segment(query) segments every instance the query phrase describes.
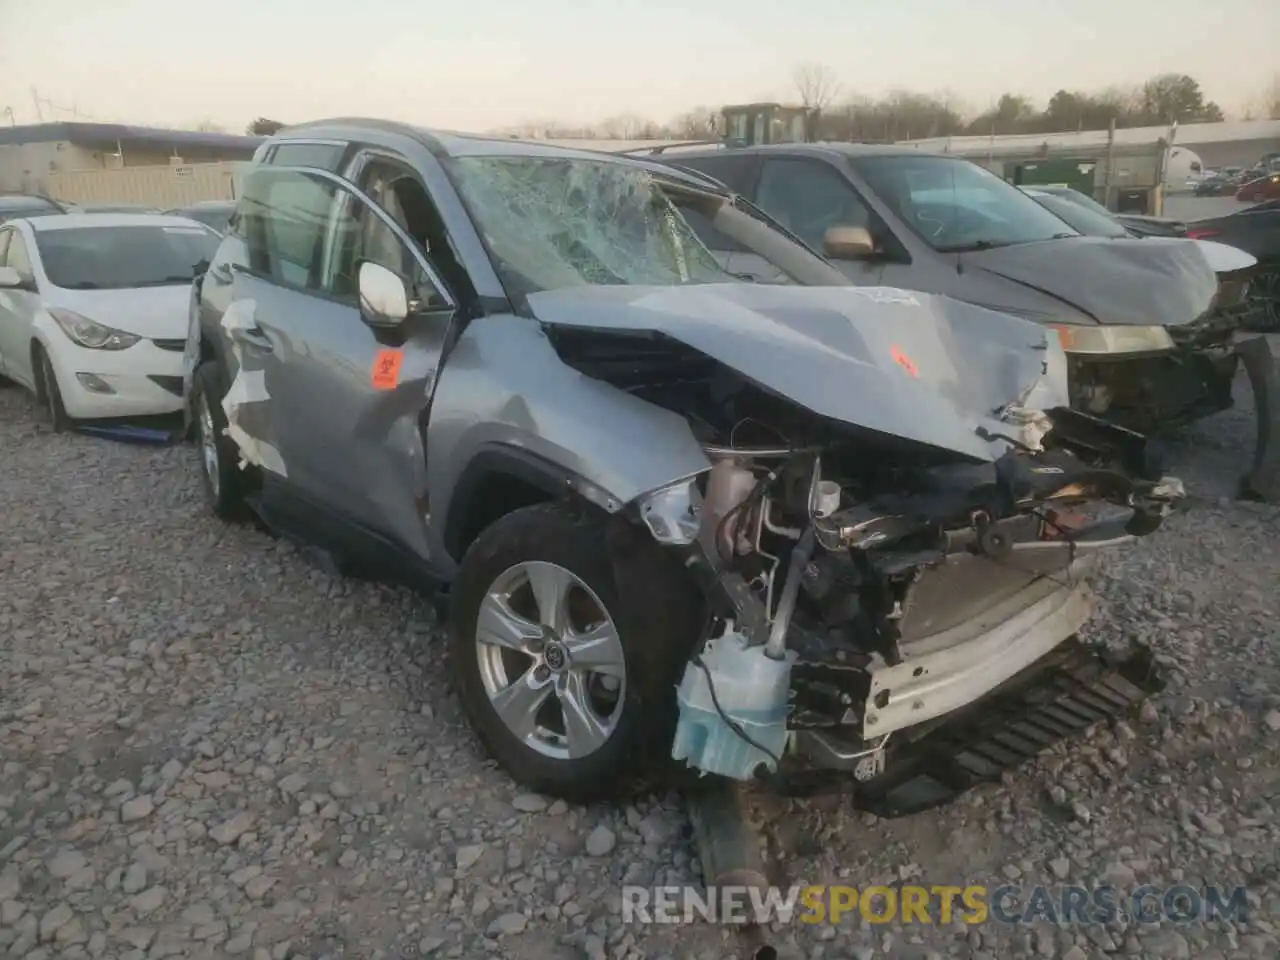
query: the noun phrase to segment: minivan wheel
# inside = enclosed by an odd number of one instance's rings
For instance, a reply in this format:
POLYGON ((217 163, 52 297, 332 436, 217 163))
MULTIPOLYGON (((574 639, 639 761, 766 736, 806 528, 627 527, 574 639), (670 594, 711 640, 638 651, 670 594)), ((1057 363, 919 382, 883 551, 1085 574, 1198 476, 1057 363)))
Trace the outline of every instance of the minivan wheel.
POLYGON ((620 798, 669 756, 676 715, 674 689, 697 635, 700 609, 696 592, 653 542, 630 533, 610 536, 605 517, 558 504, 541 504, 511 512, 483 532, 466 554, 454 584, 451 608, 451 671, 466 714, 487 750, 517 782, 534 791, 578 802, 620 798), (625 584, 616 583, 620 570, 628 570, 625 584), (619 555, 619 537, 627 541, 619 555))
POLYGON ((224 519, 236 519, 242 514, 247 486, 244 471, 240 469, 234 443, 224 433, 227 423, 220 401, 222 394, 216 363, 207 360, 195 370, 192 387, 192 406, 195 412, 194 426, 202 484, 211 510, 217 516, 224 519))

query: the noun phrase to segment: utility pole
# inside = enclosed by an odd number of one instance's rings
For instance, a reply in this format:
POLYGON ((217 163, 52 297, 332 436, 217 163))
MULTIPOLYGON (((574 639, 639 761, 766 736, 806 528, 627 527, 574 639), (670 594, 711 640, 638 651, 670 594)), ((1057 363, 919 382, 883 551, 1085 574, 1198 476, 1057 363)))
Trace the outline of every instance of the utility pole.
POLYGON ((1112 193, 1114 158, 1114 148, 1116 132, 1116 121, 1114 117, 1109 121, 1105 159, 1104 188, 1104 205, 1109 210, 1114 210, 1112 193))
POLYGON ((32 95, 33 101, 39 122, 43 122, 43 115, 37 88, 33 85, 30 89, 32 95))

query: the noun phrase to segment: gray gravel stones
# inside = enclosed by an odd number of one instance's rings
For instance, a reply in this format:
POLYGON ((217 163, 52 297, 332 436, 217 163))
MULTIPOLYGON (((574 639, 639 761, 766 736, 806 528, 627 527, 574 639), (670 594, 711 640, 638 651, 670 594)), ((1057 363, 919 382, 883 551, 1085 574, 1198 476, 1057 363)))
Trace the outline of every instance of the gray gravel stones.
MULTIPOLYGON (((251 526, 226 526, 205 516, 191 449, 134 447, 47 431, 24 393, 0 388, 0 958, 127 960, 176 957, 264 960, 419 957, 542 960, 718 960, 738 951, 712 926, 624 926, 618 911, 622 884, 696 884, 699 869, 678 797, 648 797, 614 808, 581 808, 523 792, 481 755, 445 682, 443 642, 429 604, 404 590, 334 578, 251 526)), ((1112 557, 1095 582, 1100 606, 1088 636, 1115 643, 1149 641, 1171 673, 1170 688, 1135 717, 1048 752, 1001 784, 971 792, 949 808, 896 822, 863 816, 833 797, 795 802, 760 795, 754 811, 787 868, 783 883, 1051 885, 1100 881, 1247 885, 1251 914, 1245 921, 1151 927, 1126 922, 1029 930, 998 926, 868 924, 852 916, 837 927, 793 923, 768 934, 784 958, 1178 957, 1274 959, 1280 949, 1280 771, 1274 739, 1280 727, 1280 508, 1232 501, 1234 476, 1248 464, 1248 409, 1193 428, 1172 446, 1173 463, 1197 500, 1157 535, 1112 557)))

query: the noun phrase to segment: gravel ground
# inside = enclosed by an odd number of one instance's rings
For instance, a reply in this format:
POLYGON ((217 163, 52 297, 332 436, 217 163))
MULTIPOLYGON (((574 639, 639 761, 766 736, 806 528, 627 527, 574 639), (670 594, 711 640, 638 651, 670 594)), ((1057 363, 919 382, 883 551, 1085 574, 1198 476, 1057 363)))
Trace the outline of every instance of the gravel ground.
MULTIPOLYGON (((734 940, 714 927, 623 926, 618 912, 621 883, 689 883, 698 876, 679 801, 663 796, 622 808, 578 808, 521 793, 479 753, 445 681, 442 645, 427 603, 405 591, 332 578, 254 528, 223 526, 204 513, 192 450, 143 448, 48 432, 26 394, 0 389, 0 956, 20 958, 307 957, 717 958, 734 956, 734 940)), ((884 824, 833 801, 759 802, 794 882, 1049 883, 1247 884, 1253 914, 1242 924, 1036 928, 870 925, 850 917, 838 927, 786 926, 772 935, 782 956, 831 957, 1277 957, 1280 945, 1277 857, 1280 846, 1280 643, 1280 510, 1228 499, 1249 452, 1249 413, 1231 413, 1199 426, 1176 445, 1176 463, 1196 501, 1157 535, 1117 557, 1097 585, 1103 599, 1093 635, 1150 639, 1173 669, 1171 687, 1137 717, 1050 752, 1000 785, 973 792, 946 810, 884 824)))

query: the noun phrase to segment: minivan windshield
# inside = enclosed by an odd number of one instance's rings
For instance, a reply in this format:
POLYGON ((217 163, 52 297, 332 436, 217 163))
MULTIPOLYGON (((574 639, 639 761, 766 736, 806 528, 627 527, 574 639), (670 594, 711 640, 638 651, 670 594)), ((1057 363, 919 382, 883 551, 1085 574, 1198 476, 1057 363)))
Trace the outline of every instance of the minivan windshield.
POLYGON ((197 263, 212 261, 220 241, 217 233, 202 225, 193 223, 189 226, 173 225, 88 226, 36 231, 36 243, 46 275, 54 286, 70 289, 117 289, 186 284, 192 281, 197 263))
POLYGON ((722 268, 648 170, 616 161, 526 155, 522 156, 465 156, 452 158, 448 165, 457 188, 487 244, 505 283, 514 285, 524 294, 583 285, 664 285, 733 282, 737 279, 722 268))
POLYGON ((1079 236, 1077 232, 1052 213, 989 170, 965 160, 934 155, 907 156, 889 155, 851 158, 850 162, 875 194, 911 229, 938 251, 951 252, 983 249, 1079 236))

